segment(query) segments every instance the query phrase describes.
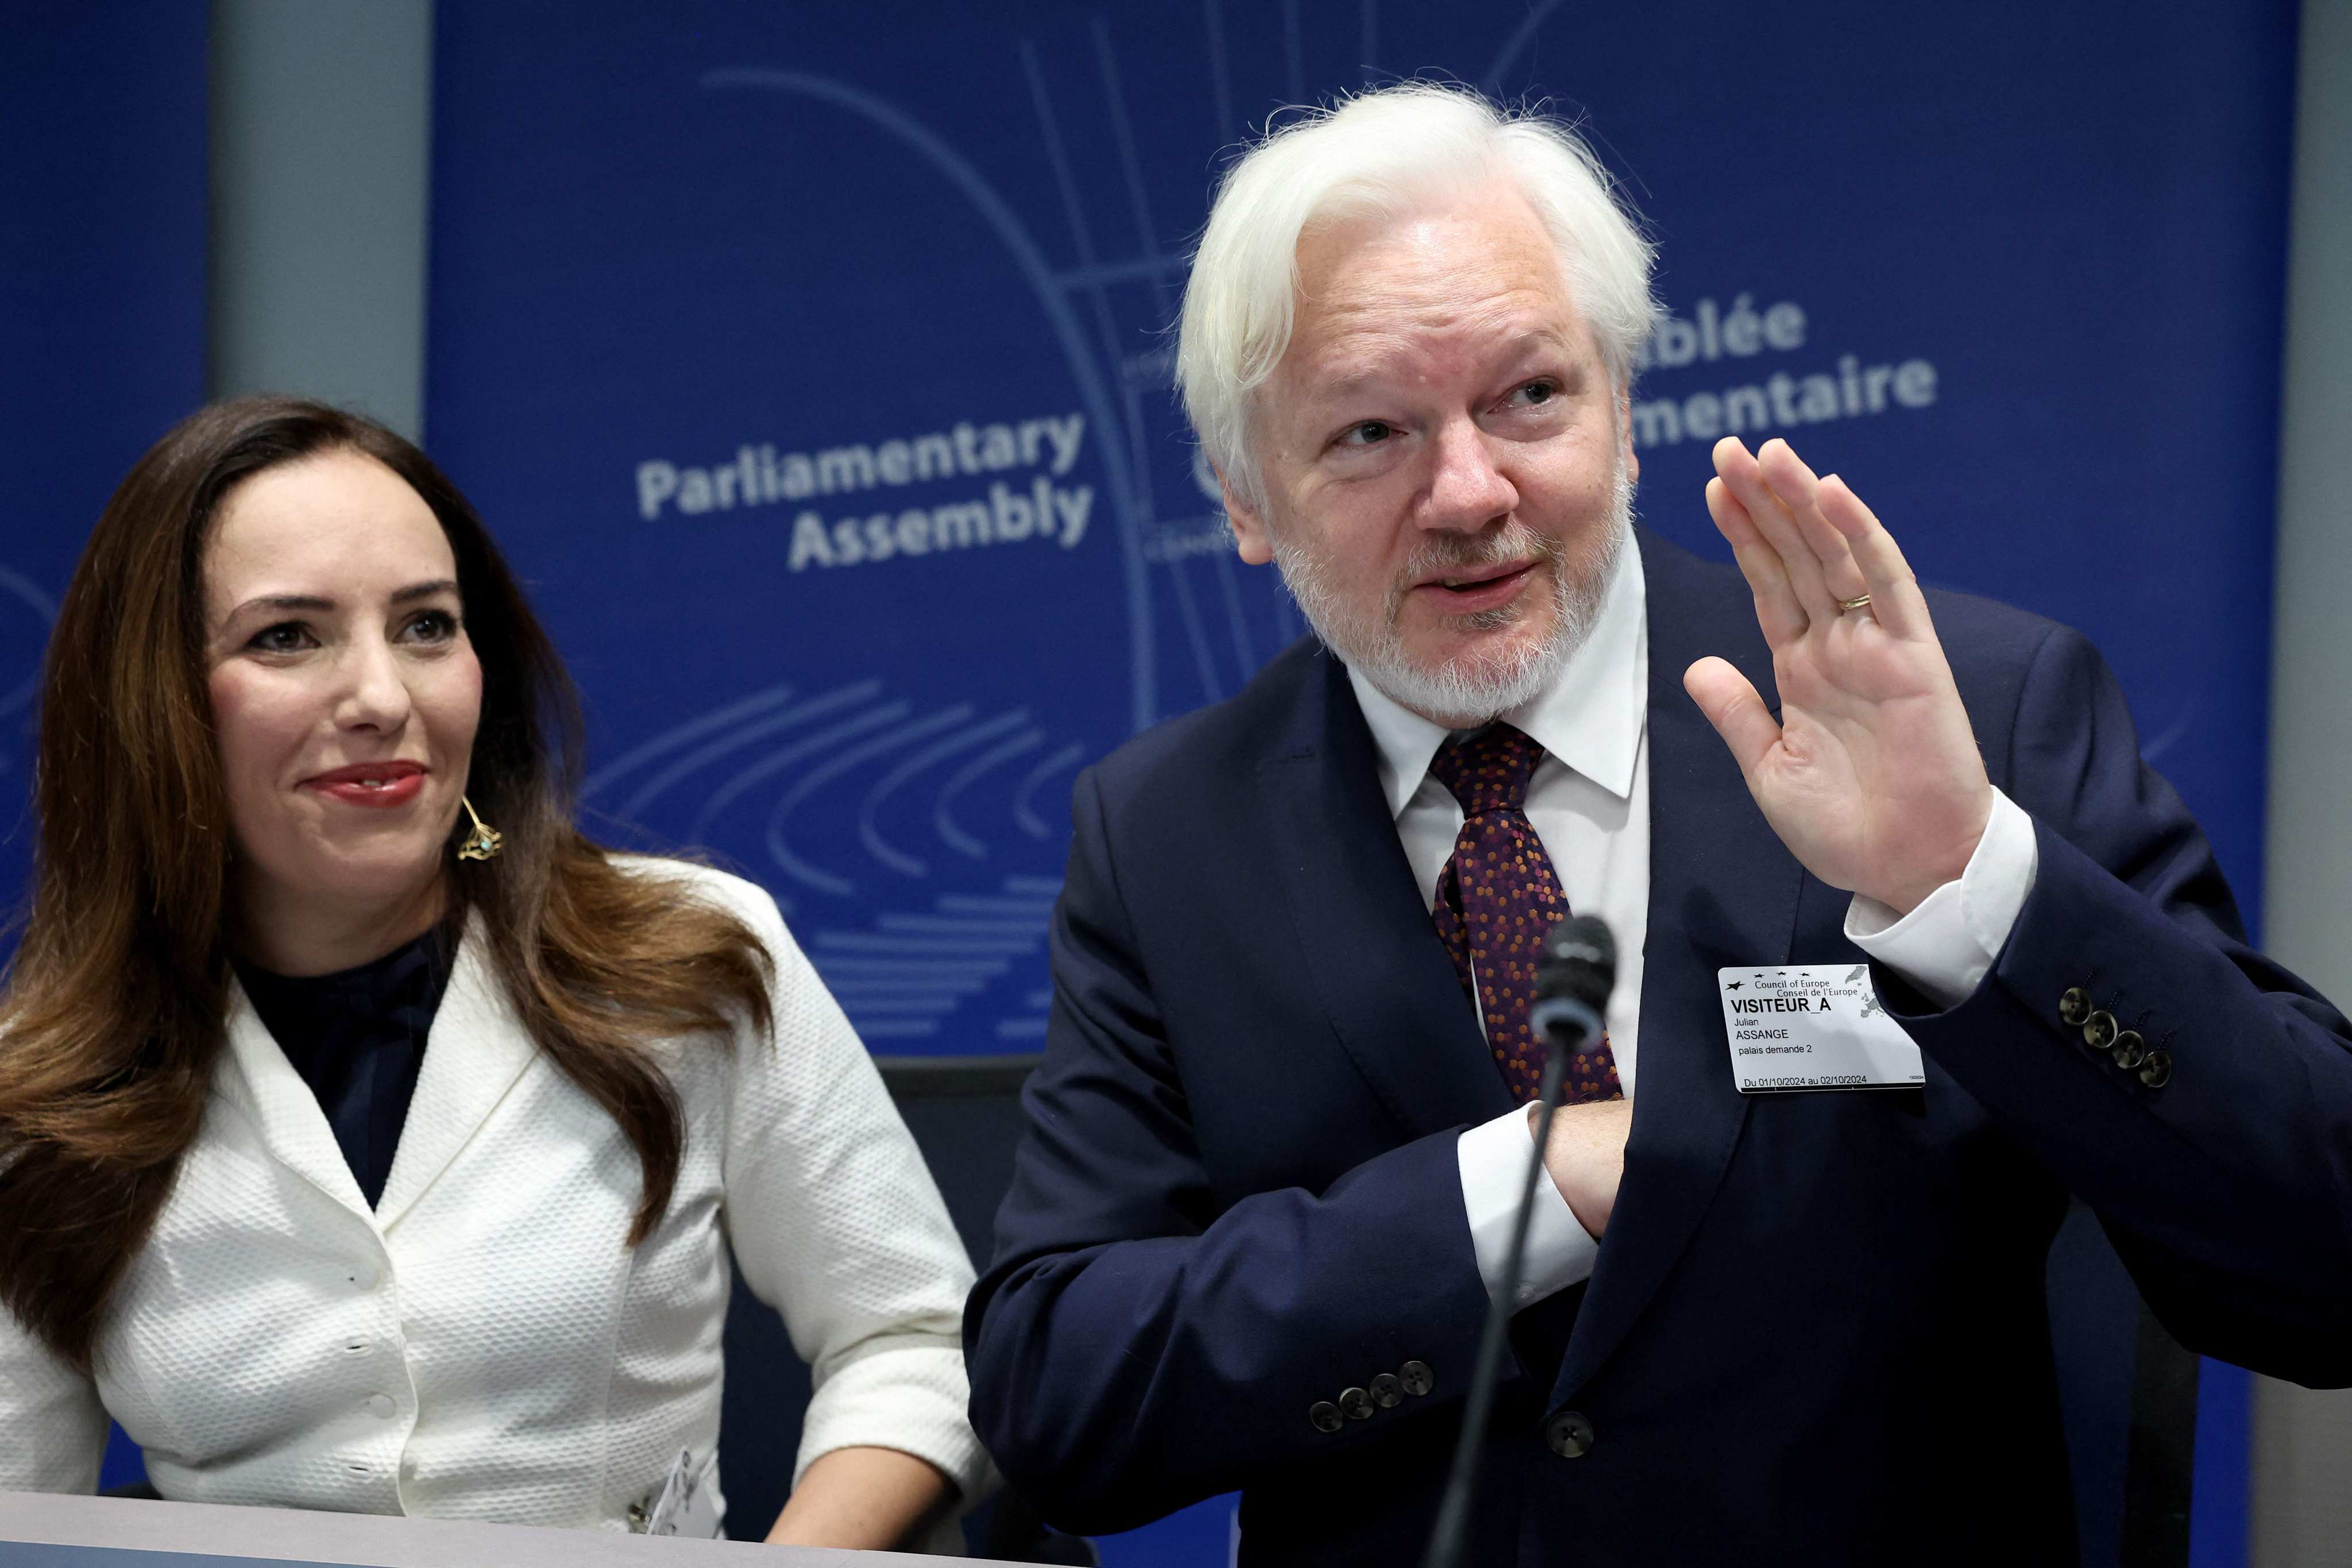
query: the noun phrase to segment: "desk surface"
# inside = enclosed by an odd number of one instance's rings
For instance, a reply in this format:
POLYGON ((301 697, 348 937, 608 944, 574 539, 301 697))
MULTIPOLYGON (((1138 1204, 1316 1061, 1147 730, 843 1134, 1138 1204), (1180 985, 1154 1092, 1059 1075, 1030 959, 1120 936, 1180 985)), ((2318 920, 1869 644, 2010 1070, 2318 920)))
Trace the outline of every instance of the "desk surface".
POLYGON ((245 1563, 278 1568, 289 1562, 339 1568, 443 1568, 468 1564, 541 1568, 747 1568, 754 1562, 780 1568, 841 1568, 871 1563, 877 1568, 953 1568, 954 1560, 927 1556, 760 1545, 755 1543, 652 1538, 604 1531, 520 1527, 449 1521, 0 1491, 0 1564, 7 1568, 227 1568, 245 1563))

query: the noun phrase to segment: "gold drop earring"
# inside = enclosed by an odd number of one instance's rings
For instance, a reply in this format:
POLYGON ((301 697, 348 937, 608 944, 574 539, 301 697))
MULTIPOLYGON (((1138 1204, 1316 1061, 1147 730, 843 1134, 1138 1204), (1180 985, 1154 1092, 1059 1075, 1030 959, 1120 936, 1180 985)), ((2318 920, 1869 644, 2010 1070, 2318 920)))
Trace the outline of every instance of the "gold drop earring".
POLYGON ((503 851, 503 835, 484 822, 471 805, 468 798, 461 795, 461 802, 473 824, 472 833, 457 847, 457 855, 459 859, 486 861, 498 857, 503 851))

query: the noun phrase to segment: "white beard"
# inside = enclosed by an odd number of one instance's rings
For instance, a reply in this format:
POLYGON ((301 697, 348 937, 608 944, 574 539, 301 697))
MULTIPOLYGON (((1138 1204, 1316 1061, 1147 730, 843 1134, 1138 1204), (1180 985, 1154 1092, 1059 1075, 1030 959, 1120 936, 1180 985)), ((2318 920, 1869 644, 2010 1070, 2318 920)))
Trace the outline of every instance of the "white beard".
MULTIPOLYGON (((1291 539, 1276 538, 1273 545, 1277 568, 1307 622, 1326 646, 1385 695, 1409 710, 1456 728, 1482 725, 1543 693, 1591 634, 1612 572, 1631 538, 1633 487, 1621 460, 1613 476, 1611 512, 1599 552, 1583 571, 1572 573, 1559 545, 1515 520, 1497 533, 1469 543, 1464 535, 1437 535, 1410 562, 1387 596, 1377 625, 1366 625, 1343 605, 1326 580, 1320 562, 1291 539), (1424 668, 1407 659, 1396 624, 1406 584, 1447 566, 1469 567, 1532 556, 1541 557, 1551 572, 1555 625, 1540 645, 1475 650, 1447 664, 1424 668)), ((1464 618, 1483 630, 1508 626, 1525 611, 1515 605, 1464 618)))

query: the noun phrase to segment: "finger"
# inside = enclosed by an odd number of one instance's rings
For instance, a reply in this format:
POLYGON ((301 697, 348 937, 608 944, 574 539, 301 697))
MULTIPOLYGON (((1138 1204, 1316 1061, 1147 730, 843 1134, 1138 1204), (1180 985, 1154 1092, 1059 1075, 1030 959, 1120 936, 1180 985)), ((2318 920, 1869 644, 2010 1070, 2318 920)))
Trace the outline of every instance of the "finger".
POLYGON ((1758 461, 1735 437, 1718 441, 1713 453, 1717 472, 1780 559, 1796 596, 1812 622, 1824 625, 1838 613, 1815 553, 1804 541, 1794 519, 1766 480, 1758 461))
POLYGON ((1685 689, 1725 742, 1754 794, 1758 791, 1759 770, 1780 742, 1782 731, 1748 679, 1725 659, 1712 656, 1695 662, 1683 678, 1685 689))
POLYGON ((1906 637, 1934 637, 1931 618, 1915 575, 1891 533, 1839 476, 1832 476, 1820 482, 1820 500, 1824 517, 1846 541, 1872 600, 1871 610, 1885 629, 1906 637))
POLYGON ((1719 477, 1709 480, 1706 491, 1706 505, 1719 531, 1732 547, 1741 571, 1752 591, 1759 624, 1769 643, 1777 646, 1804 633, 1811 622, 1789 582, 1780 558, 1719 477))
POLYGON ((1837 613, 1819 561, 1784 500, 1770 486, 1759 456, 1751 456, 1735 437, 1718 442, 1715 452, 1718 471, 1780 561, 1796 596, 1813 622, 1826 622, 1837 613))
POLYGON ((1756 457, 1760 474, 1790 514, 1803 542, 1819 563, 1827 589, 1839 601, 1852 598, 1868 591, 1864 572, 1856 562, 1848 539, 1822 512, 1819 479, 1785 440, 1777 437, 1762 445, 1756 457))

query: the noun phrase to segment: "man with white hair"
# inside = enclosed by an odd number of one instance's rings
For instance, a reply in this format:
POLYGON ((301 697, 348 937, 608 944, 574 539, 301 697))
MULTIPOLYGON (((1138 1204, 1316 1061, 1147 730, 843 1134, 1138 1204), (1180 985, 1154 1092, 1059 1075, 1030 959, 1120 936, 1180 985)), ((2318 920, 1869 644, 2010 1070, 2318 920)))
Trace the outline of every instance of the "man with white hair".
POLYGON ((1477 1563, 2071 1562, 2076 1551, 2042 1290, 2046 1253, 2072 1191, 2094 1205, 2158 1314, 2192 1347, 2313 1384, 2352 1380, 2352 1028, 2311 991, 2249 950, 2205 838, 2138 751, 2113 679, 2075 633, 1984 601, 1920 591, 1890 535, 1841 479, 1816 477, 1783 442, 1721 444, 1705 500, 1740 570, 1713 566, 1632 525, 1631 371, 1654 311, 1649 248, 1587 150, 1566 130, 1453 89, 1408 83, 1274 132, 1225 178, 1194 264, 1181 329, 1180 379, 1246 563, 1276 564, 1316 630, 1230 701, 1142 734, 1079 780, 1070 869, 1053 930, 1055 1005, 994 1261, 966 1316, 976 1424, 1011 1479, 1066 1528, 1113 1531, 1238 1487, 1244 1563, 1412 1563, 1433 1517, 1530 1142, 1532 943, 1569 909, 1607 918, 1622 953, 1606 1046, 1577 1062, 1550 1139, 1470 1547, 1477 1563), (1918 1047, 1908 1086, 1757 1094, 1769 1047, 1740 1065, 1726 1021, 1745 976, 1785 989, 1801 965, 1835 965, 1918 1047))

